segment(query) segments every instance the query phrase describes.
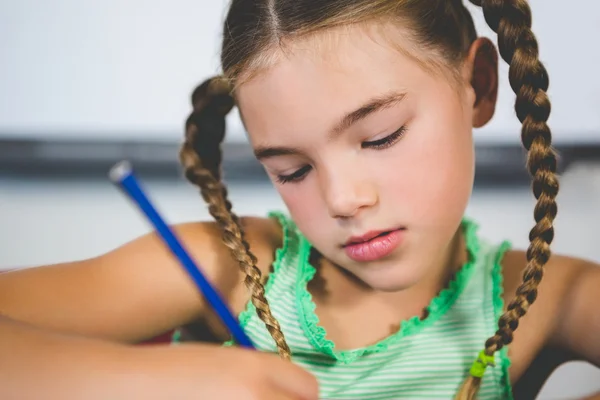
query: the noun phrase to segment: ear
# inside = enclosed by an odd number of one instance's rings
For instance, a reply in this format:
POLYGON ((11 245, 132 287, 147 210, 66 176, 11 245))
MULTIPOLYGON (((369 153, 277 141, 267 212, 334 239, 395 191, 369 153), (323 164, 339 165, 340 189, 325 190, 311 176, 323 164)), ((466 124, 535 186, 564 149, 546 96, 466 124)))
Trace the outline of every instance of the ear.
POLYGON ((471 46, 465 64, 465 77, 470 84, 474 92, 473 115, 472 125, 476 128, 480 128, 489 122, 494 114, 497 100, 498 82, 498 54, 495 46, 488 38, 478 38, 471 46))

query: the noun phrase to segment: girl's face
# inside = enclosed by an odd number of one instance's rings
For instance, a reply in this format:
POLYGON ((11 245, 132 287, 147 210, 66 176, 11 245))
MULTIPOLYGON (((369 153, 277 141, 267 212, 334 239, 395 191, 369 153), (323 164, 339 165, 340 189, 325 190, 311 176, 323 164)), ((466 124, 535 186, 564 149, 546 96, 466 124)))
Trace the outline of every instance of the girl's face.
POLYGON ((240 86, 237 92, 238 104, 255 153, 273 181, 301 232, 330 261, 351 273, 372 288, 385 291, 401 290, 417 283, 442 262, 458 229, 470 196, 474 177, 474 156, 472 126, 475 95, 471 85, 454 83, 444 74, 433 74, 374 32, 366 34, 364 28, 352 28, 335 33, 328 32, 326 40, 309 39, 295 44, 279 57, 274 65, 240 86), (382 232, 382 236, 367 240, 382 232))

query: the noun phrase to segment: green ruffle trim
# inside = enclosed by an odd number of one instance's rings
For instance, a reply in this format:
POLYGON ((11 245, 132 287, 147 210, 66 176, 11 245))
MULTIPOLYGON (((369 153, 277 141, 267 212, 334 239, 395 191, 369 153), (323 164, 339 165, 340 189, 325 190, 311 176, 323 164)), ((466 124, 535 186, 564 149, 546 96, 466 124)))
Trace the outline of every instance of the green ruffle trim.
MULTIPOLYGON (((503 283, 502 260, 504 255, 512 246, 510 242, 504 241, 499 247, 497 251, 492 272, 493 290, 493 302, 495 321, 499 319, 504 312, 503 283)), ((505 345, 498 353, 501 359, 500 363, 502 370, 502 378, 504 382, 504 399, 513 400, 513 394, 509 371, 511 363, 508 353, 508 349, 505 345)))
POLYGON ((370 354, 382 352, 406 336, 413 335, 436 322, 439 318, 445 314, 462 292, 473 274, 478 255, 480 251, 480 243, 477 235, 478 225, 469 219, 464 218, 462 222, 462 227, 465 237, 468 260, 449 283, 448 287, 444 289, 432 300, 427 308, 428 315, 425 319, 421 319, 417 316, 402 322, 399 331, 392 335, 373 345, 357 349, 336 352, 334 343, 327 338, 326 330, 319 325, 319 319, 315 312, 316 306, 312 299, 312 295, 307 288, 308 283, 314 277, 316 270, 308 261, 311 245, 302 235, 298 271, 296 304, 299 311, 300 322, 312 346, 319 351, 330 356, 339 362, 349 364, 365 354, 370 354))
MULTIPOLYGON (((275 253, 275 259, 272 265, 273 271, 269 276, 265 285, 265 296, 267 296, 275 281, 285 257, 289 250, 293 240, 296 236, 294 224, 281 212, 270 212, 267 217, 277 219, 282 228, 283 236, 283 240, 282 247, 278 248, 275 253)), ((245 310, 241 312, 238 319, 242 329, 245 329, 249 321, 254 314, 256 310, 255 306, 249 300, 245 310)), ((235 341, 231 340, 224 343, 224 346, 233 346, 235 341)))
POLYGON ((179 344, 181 341, 182 331, 181 333, 181 328, 179 328, 174 330, 171 336, 171 344, 179 344))

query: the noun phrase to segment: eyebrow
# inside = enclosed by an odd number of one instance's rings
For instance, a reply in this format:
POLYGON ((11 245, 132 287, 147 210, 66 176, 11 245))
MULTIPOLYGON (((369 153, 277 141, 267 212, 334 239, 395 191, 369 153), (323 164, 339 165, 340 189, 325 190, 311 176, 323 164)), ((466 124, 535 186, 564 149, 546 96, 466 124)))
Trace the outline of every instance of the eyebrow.
POLYGON ((392 92, 385 95, 373 98, 357 109, 345 115, 331 131, 330 137, 333 138, 349 128, 353 125, 374 113, 383 109, 388 108, 402 101, 406 97, 406 93, 392 92))
MULTIPOLYGON (((392 106, 400 102, 406 97, 406 93, 402 92, 391 92, 382 96, 372 98, 355 110, 348 113, 329 131, 329 140, 333 139, 358 122, 365 119, 370 115, 376 112, 392 106)), ((259 160, 272 157, 286 155, 295 155, 301 153, 299 149, 294 147, 276 146, 257 146, 254 151, 255 157, 259 160)))

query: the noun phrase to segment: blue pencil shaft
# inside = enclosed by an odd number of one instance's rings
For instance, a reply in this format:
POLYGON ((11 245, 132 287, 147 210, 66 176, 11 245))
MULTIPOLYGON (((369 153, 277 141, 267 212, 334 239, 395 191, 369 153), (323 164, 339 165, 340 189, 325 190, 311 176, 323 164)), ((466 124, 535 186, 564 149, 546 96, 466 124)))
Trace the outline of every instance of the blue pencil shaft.
POLYGON ((239 324, 217 291, 212 287, 168 225, 164 221, 150 201, 137 181, 133 173, 129 172, 122 176, 117 182, 121 187, 137 205, 154 227, 156 231, 187 272, 207 301, 219 316, 230 331, 236 342, 243 347, 254 348, 252 343, 239 324))

